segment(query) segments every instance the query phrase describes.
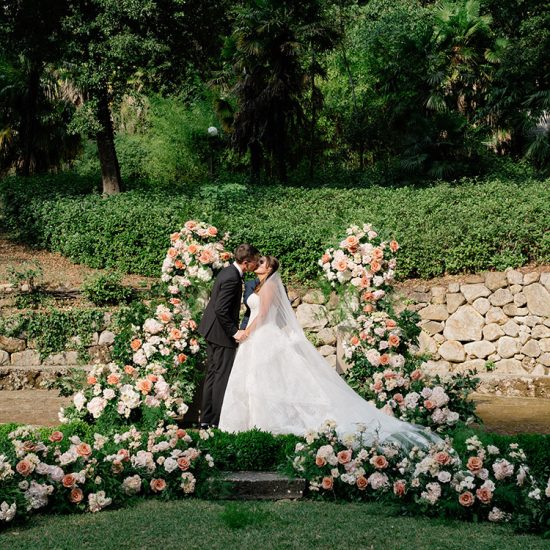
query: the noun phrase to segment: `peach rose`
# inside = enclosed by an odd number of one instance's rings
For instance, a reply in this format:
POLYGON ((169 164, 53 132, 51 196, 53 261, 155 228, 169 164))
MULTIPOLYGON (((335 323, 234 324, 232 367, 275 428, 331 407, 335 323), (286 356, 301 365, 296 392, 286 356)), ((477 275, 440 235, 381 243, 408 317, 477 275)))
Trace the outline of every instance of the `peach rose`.
POLYGON ((209 236, 216 236, 218 233, 218 229, 214 226, 210 226, 207 231, 209 236))
POLYGON ((330 255, 326 254, 323 254, 321 260, 323 264, 329 262, 330 260, 330 255))
POLYGON ((365 275, 364 274, 361 278, 360 283, 360 288, 367 288, 370 284, 370 279, 365 275))
POLYGON ((396 321, 392 319, 387 319, 385 322, 386 327, 390 329, 392 329, 396 327, 397 325, 396 321))
POLYGON ((327 477, 323 477, 321 485, 324 490, 331 490, 333 487, 333 480, 332 476, 325 476, 327 477))
POLYGON ((375 468, 379 469, 383 469, 387 468, 389 464, 385 456, 381 455, 377 455, 372 458, 371 461, 375 468))
POLYGON ((351 249, 356 250, 359 243, 359 242, 358 238, 354 235, 349 235, 345 240, 345 245, 351 252, 351 249))
POLYGON ((341 464, 345 464, 350 462, 352 457, 352 451, 350 450, 343 450, 339 452, 338 451, 337 456, 338 462, 341 464))
POLYGON ((365 476, 361 475, 356 480, 356 484, 359 490, 364 490, 367 488, 368 484, 368 480, 365 476))
POLYGON ((89 457, 92 453, 92 448, 89 444, 85 443, 80 443, 80 444, 76 446, 76 451, 78 455, 85 458, 89 457))
POLYGON ((361 340, 366 340, 368 338, 368 334, 366 332, 362 331, 359 335, 359 336, 361 340))
POLYGON ((374 296, 373 292, 367 291, 369 292, 364 292, 361 296, 362 300, 365 301, 369 301, 373 299, 374 297, 374 296))
POLYGON ((208 250, 203 250, 198 258, 201 263, 206 264, 210 263, 213 261, 213 257, 210 251, 208 250))
POLYGON ((166 487, 166 482, 164 479, 160 478, 153 478, 150 483, 150 486, 153 492, 159 492, 163 491, 166 487))
POLYGON ((376 260, 380 260, 382 259, 384 254, 382 250, 379 248, 374 248, 372 252, 372 257, 376 260))
POLYGON ((180 305, 181 303, 181 299, 177 298, 170 298, 169 302, 173 305, 180 305))
POLYGON ((180 439, 184 438, 187 434, 186 430, 179 428, 176 432, 176 436, 180 439))
POLYGON ((391 347, 396 347, 399 345, 400 341, 399 337, 397 335, 391 334, 388 339, 388 342, 391 347))
POLYGON ((191 330, 195 330, 197 327, 197 323, 192 319, 188 321, 187 325, 191 330))
POLYGON ((119 375, 115 373, 111 373, 107 378, 107 383, 113 385, 115 385, 119 383, 120 381, 120 375, 119 375))
POLYGON ((181 339, 182 335, 182 332, 178 329, 174 327, 170 331, 170 338, 177 340, 181 339))
POLYGON ((184 227, 189 230, 193 230, 197 225, 197 222, 193 220, 188 220, 190 221, 185 222, 184 227))
POLYGON ((343 272, 346 271, 347 267, 347 260, 345 259, 341 259, 336 262, 336 268, 339 272, 343 272))
POLYGON ((397 378, 397 374, 394 372, 390 370, 383 373, 384 377, 384 378, 388 380, 397 378))
POLYGON ((156 383, 158 380, 158 376, 154 374, 148 374, 145 378, 153 383, 156 383))
POLYGON ((373 310, 374 309, 372 304, 367 304, 363 306, 363 312, 367 313, 371 313, 373 310))
POLYGON ((124 368, 125 373, 129 375, 130 375, 134 374, 135 370, 135 368, 130 365, 126 365, 124 368))
POLYGON ((473 456, 468 459, 467 463, 467 467, 471 472, 475 473, 481 470, 483 466, 483 461, 480 457, 476 456, 473 456))
POLYGON ((19 461, 16 466, 16 471, 21 475, 25 477, 31 474, 34 468, 31 462, 27 460, 23 459, 24 460, 19 461))
POLYGON ((87 383, 91 385, 93 385, 97 383, 97 378, 93 376, 88 376, 87 379, 87 383))
POLYGON ((472 493, 468 491, 465 492, 459 495, 459 502, 462 506, 467 507, 472 506, 474 502, 474 497, 472 493))
POLYGON ((135 338, 137 339, 133 339, 130 345, 131 349, 135 352, 140 349, 140 348, 142 345, 142 341, 143 340, 135 338))
POLYGON ((70 493, 69 496, 69 501, 72 503, 76 504, 80 503, 83 499, 84 495, 83 496, 83 491, 79 488, 73 488, 70 493))
POLYGON ((175 258, 178 254, 178 250, 175 248, 172 247, 168 249, 168 256, 171 258, 175 258))
POLYGON ((180 353, 179 355, 178 353, 177 359, 180 364, 184 363, 187 359, 187 357, 184 353, 180 353))
POLYGON ((58 431, 54 431, 49 437, 49 441, 54 442, 59 442, 63 440, 64 436, 62 432, 58 431))
POLYGON ((114 460, 112 463, 112 465, 111 469, 114 474, 118 474, 122 472, 124 469, 124 467, 121 461, 119 460, 114 460))
POLYGON ((223 261, 227 261, 231 258, 231 254, 228 252, 224 252, 220 253, 220 259, 223 261))
POLYGON ((180 260, 179 259, 174 262, 175 267, 180 270, 185 268, 185 264, 180 260))
POLYGON ((191 244, 190 246, 189 244, 188 251, 189 253, 194 255, 195 254, 198 252, 199 248, 197 245, 193 244, 191 244))
POLYGON ((144 395, 148 394, 151 391, 152 387, 152 383, 150 380, 144 379, 139 379, 136 383, 136 387, 138 391, 139 391, 144 395))
POLYGON ((180 470, 185 471, 189 469, 191 465, 190 460, 186 457, 181 457, 177 459, 177 463, 180 470))
POLYGON ((67 488, 73 487, 76 483, 76 479, 74 475, 72 474, 66 474, 62 479, 62 485, 67 488))
POLYGON ((390 363, 390 356, 387 354, 382 354, 380 357, 380 364, 382 365, 386 365, 390 363))
POLYGON ((179 232, 175 232, 170 235, 170 239, 172 242, 178 240, 180 238, 180 234, 179 232))
POLYGON ((377 380, 373 385, 373 390, 378 393, 379 392, 383 390, 384 386, 382 381, 381 380, 377 380))
POLYGON ((492 499, 493 495, 493 493, 487 488, 481 488, 477 489, 476 494, 477 498, 484 504, 489 504, 492 499))
POLYGON ((395 395, 394 393, 393 399, 399 404, 403 403, 404 399, 403 395, 400 393, 396 393, 395 395))
POLYGON ((434 459, 437 463, 442 465, 446 465, 450 463, 451 459, 450 455, 447 452, 443 451, 439 451, 434 455, 434 459))
POLYGON ((316 456, 315 462, 317 467, 322 467, 326 465, 326 459, 320 456, 316 456))
POLYGON ((428 399, 424 401, 424 407, 428 410, 430 410, 434 408, 435 406, 435 404, 430 400, 428 399))
POLYGON ((418 368, 411 373, 411 378, 413 381, 417 381, 421 379, 423 375, 422 373, 418 368))
POLYGON ((393 485, 393 491, 395 495, 400 497, 404 495, 405 494, 406 486, 406 482, 403 480, 397 480, 393 485))
POLYGON ((399 245, 397 241, 393 240, 389 243, 390 250, 393 252, 395 252, 399 249, 399 245))
POLYGON ((360 341, 358 337, 354 335, 350 339, 350 343, 352 346, 356 346, 358 345, 360 341))
POLYGON ((172 319, 172 315, 170 312, 166 311, 162 311, 159 315, 159 320, 164 323, 168 323, 172 319))
POLYGON ((377 260, 373 260, 370 265, 370 268, 373 273, 374 273, 378 272, 381 268, 381 264, 377 260))

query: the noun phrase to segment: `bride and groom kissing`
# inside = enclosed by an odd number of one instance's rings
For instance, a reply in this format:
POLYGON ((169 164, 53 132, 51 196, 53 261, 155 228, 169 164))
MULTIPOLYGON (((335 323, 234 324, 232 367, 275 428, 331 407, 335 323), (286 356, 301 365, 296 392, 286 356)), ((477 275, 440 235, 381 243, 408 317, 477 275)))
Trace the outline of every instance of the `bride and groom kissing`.
POLYGON ((292 433, 301 436, 317 428, 328 419, 335 421, 338 434, 362 432, 365 443, 392 441, 402 445, 426 447, 440 439, 419 426, 403 422, 382 412, 354 392, 307 339, 295 315, 278 271, 279 263, 274 256, 262 256, 254 246, 242 244, 235 250, 233 263, 218 274, 208 303, 199 326, 199 332, 207 342, 207 370, 203 392, 200 422, 202 427, 216 427, 229 432, 247 431, 256 428, 276 434, 292 433), (238 328, 245 272, 255 272, 257 280, 249 283, 245 304, 250 315, 246 328, 238 328))

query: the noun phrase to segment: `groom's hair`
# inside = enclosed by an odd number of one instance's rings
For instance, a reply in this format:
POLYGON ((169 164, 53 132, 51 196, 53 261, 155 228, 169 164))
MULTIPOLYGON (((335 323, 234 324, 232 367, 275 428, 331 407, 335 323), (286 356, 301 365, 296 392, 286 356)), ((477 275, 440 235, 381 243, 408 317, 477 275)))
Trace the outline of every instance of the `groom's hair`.
POLYGON ((240 244, 236 249, 234 253, 234 258, 237 263, 242 263, 245 261, 251 261, 258 260, 260 256, 259 250, 255 247, 251 245, 247 244, 240 244))

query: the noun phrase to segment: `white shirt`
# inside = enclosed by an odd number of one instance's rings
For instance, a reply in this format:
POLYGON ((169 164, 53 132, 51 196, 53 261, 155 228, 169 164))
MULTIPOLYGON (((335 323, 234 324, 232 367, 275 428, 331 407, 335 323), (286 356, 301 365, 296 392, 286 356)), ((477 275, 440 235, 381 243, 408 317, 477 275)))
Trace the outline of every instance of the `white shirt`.
POLYGON ((239 273, 242 279, 243 276, 243 272, 242 269, 239 265, 238 263, 234 262, 233 265, 235 266, 239 273))

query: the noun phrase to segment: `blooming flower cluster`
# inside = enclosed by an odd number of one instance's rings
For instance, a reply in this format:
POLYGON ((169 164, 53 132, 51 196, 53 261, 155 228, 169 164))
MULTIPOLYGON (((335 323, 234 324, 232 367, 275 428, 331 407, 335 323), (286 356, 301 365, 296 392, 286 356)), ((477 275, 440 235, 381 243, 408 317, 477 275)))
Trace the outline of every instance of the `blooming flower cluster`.
POLYGON ((210 283, 214 276, 215 272, 228 265, 232 255, 225 248, 225 243, 230 235, 226 234, 220 240, 217 228, 204 222, 188 220, 180 231, 173 233, 170 238, 171 244, 162 266, 162 281, 169 284, 169 292, 175 296, 186 297, 190 286, 199 286, 210 283))
POLYGON ((523 450, 513 443, 504 451, 493 445, 484 445, 475 435, 466 441, 467 451, 462 458, 454 451, 449 440, 439 442, 426 449, 413 448, 408 450, 395 444, 389 445, 375 441, 367 444, 361 431, 338 438, 334 421, 326 421, 319 430, 307 433, 305 443, 297 443, 292 461, 293 469, 308 480, 310 491, 333 496, 378 497, 383 494, 388 498, 397 498, 403 504, 425 513, 440 514, 450 513, 465 517, 475 516, 495 522, 508 521, 522 513, 527 506, 538 507, 535 517, 543 517, 542 508, 550 506, 550 479, 544 493, 530 473, 523 450))
POLYGON ((95 432, 92 441, 84 441, 76 435, 66 436, 60 431, 54 431, 46 438, 41 437, 40 430, 27 426, 18 428, 9 434, 13 449, 14 460, 10 462, 4 455, 0 456, 0 468, 3 476, 0 491, 0 521, 9 522, 18 514, 22 515, 47 507, 54 510, 76 509, 97 512, 132 495, 151 495, 166 493, 173 497, 191 494, 195 491, 198 474, 215 466, 210 455, 204 456, 200 448, 200 439, 197 446, 192 445, 192 438, 176 425, 160 423, 154 431, 142 433, 135 428, 108 437, 95 432), (6 496, 16 494, 20 503, 8 502, 6 496))

